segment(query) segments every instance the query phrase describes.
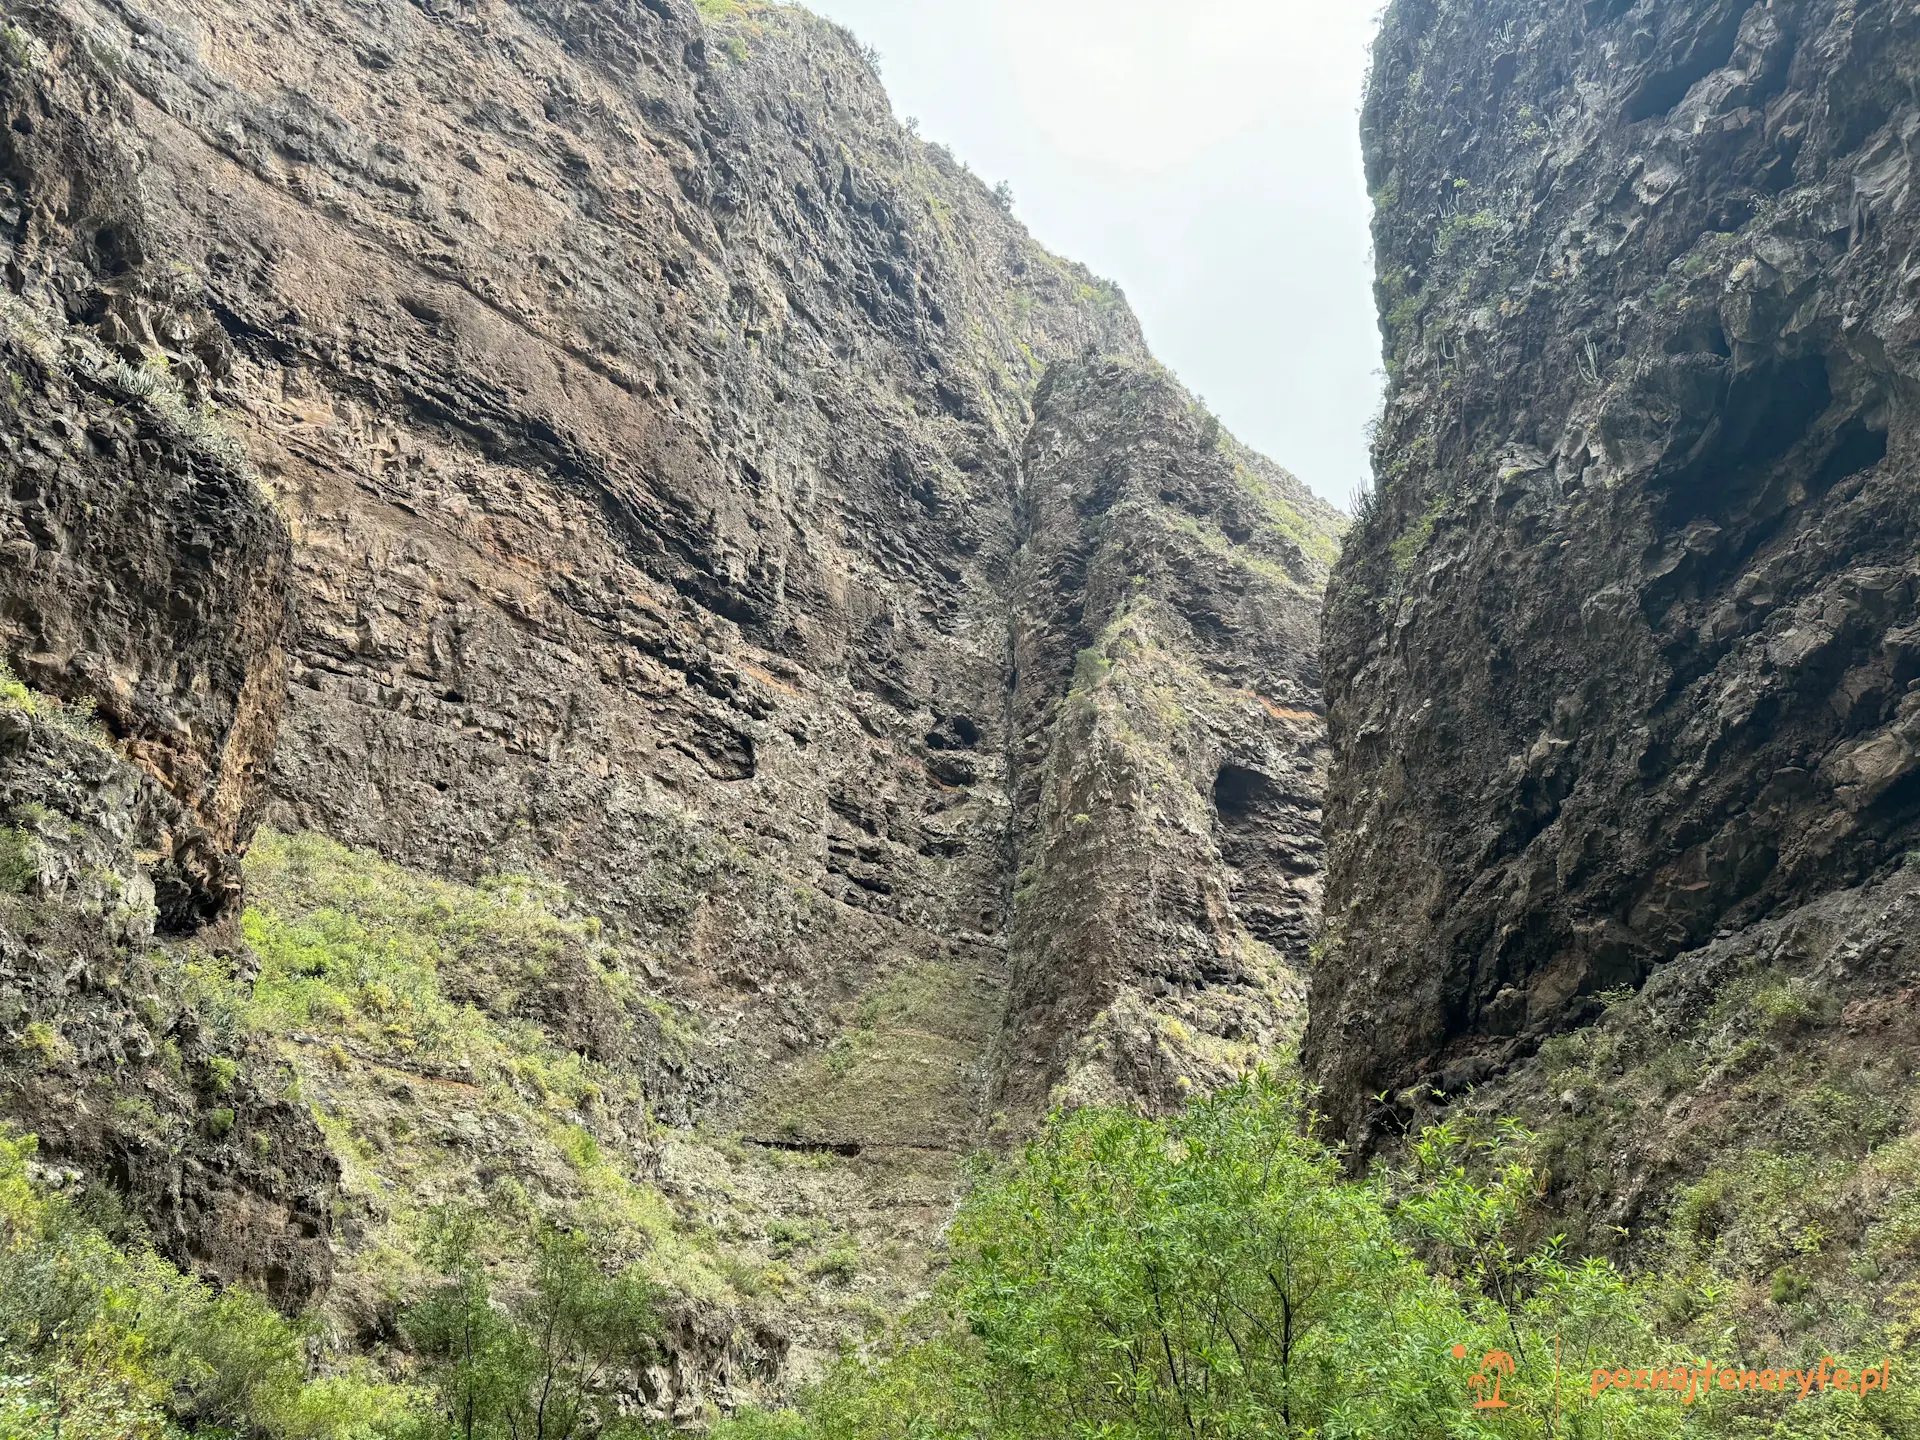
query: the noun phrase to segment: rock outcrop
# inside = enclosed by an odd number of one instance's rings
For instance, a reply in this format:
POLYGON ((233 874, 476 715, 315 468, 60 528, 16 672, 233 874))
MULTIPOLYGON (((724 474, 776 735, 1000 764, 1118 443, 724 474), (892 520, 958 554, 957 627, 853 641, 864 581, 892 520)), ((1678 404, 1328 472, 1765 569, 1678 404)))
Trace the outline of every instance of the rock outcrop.
MULTIPOLYGON (((477 1130, 435 1107, 479 1074, 341 1013, 278 1037, 281 1058, 331 1136, 362 1135, 340 1186, 341 1325, 380 1333, 393 1297, 361 1271, 407 1173, 447 1200, 487 1196, 519 1165, 541 1206, 584 1194, 577 1130, 628 1184, 650 1186, 776 1271, 804 1234, 842 1232, 849 1252, 926 1251, 965 1154, 1063 1098, 1098 1093, 1163 1105, 1289 1042, 1317 903, 1322 742, 1314 617, 1341 519, 1281 470, 1238 446, 1152 363, 1120 293, 1039 247, 965 167, 896 123, 869 60, 847 34, 794 8, 719 0, 472 0, 269 8, 220 0, 49 0, 11 7, 5 47, 11 314, 75 359, 34 370, 9 432, 17 451, 0 635, 23 680, 98 709, 122 755, 147 767, 226 857, 266 821, 373 853, 425 885, 526 873, 556 884, 564 942, 506 989, 444 994, 497 1024, 511 1105, 477 1130), (600 1069, 572 1093, 533 1080, 550 1041, 600 1069)), ((682 1417, 806 1353, 827 1353, 860 1323, 832 1294, 857 1273, 866 1303, 904 1304, 925 1266, 866 1259, 822 1268, 746 1353, 697 1333, 635 1403, 682 1417)), ((339 894, 274 870, 256 934, 437 913, 403 881, 332 858, 339 894)), ((470 966, 493 952, 430 936, 411 950, 470 966)), ((395 1002, 364 982, 348 1005, 395 1002)))
POLYGON ((204 1008, 192 974, 160 958, 194 935, 202 975, 245 970, 233 924, 241 880, 237 860, 263 808, 285 685, 291 546, 287 528, 232 437, 208 416, 204 402, 231 371, 225 333, 166 265, 135 184, 140 165, 114 81, 70 57, 68 32, 54 27, 0 34, 0 243, 9 288, 0 303, 0 653, 0 1030, 0 1115, 37 1133, 62 1179, 113 1186, 130 1201, 164 1251, 198 1275, 257 1284, 290 1308, 324 1294, 334 1269, 328 1234, 337 1166, 310 1114, 289 1099, 273 1053, 204 1008))
POLYGON ((1299 982, 1318 921, 1324 756, 1313 607, 1335 549, 1336 517, 1288 475, 1235 444, 1164 375, 1112 364, 1058 366, 1041 386, 1024 458, 1024 526, 1014 626, 1014 802, 1019 863, 1011 938, 1013 984, 998 1091, 1002 1106, 1030 1115, 1058 1085, 1073 1101, 1142 1099, 1164 1108, 1241 1071, 1257 1056, 1290 1052, 1304 1016, 1299 982))
MULTIPOLYGON (((1833 1128, 1806 1108, 1842 1093, 1882 1117, 1881 1141, 1908 1128, 1906 1080, 1847 1063, 1858 1027, 1900 1014, 1920 973, 1900 869, 1920 833, 1920 467, 1915 456, 1920 340, 1911 293, 1920 24, 1909 7, 1872 0, 1595 0, 1584 5, 1398 0, 1380 36, 1364 123, 1392 388, 1376 442, 1377 497, 1354 529, 1330 590, 1326 651, 1333 758, 1328 941, 1313 976, 1306 1060, 1339 1131, 1365 1150, 1477 1085, 1476 1105, 1519 1104, 1536 1123, 1587 1127, 1556 1183, 1604 1239, 1656 1213, 1676 1188, 1756 1147, 1821 1155, 1833 1128), (1717 1153, 1684 1138, 1704 1122, 1719 1126, 1717 1153), (1728 1115, 1734 1094, 1759 1105, 1749 1126, 1728 1115), (1643 1074, 1632 1057, 1659 1053, 1673 1069, 1643 1074), (1728 1061, 1736 1040, 1775 1038, 1728 1061)), ((1857 1231, 1879 1201, 1827 1196, 1857 1231)))

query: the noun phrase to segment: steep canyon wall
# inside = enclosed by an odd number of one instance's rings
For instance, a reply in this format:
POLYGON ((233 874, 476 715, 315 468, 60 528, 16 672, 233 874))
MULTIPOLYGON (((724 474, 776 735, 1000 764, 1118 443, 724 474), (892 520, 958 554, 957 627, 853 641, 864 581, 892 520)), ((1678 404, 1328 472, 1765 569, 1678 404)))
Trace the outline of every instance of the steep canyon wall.
MULTIPOLYGON (((196 1223, 161 1232, 175 1258, 327 1306, 347 1334, 381 1334, 396 1301, 377 1257, 404 1252, 424 1206, 450 1200, 558 1212, 644 1191, 680 1216, 671 1236, 621 1211, 681 1295, 673 1359, 639 1399, 673 1415, 766 1381, 915 1292, 963 1155, 1075 1095, 1168 1104, 1292 1043, 1318 898, 1323 747, 1316 607, 1342 521, 1290 475, 1240 447, 1152 361, 1120 293, 1039 247, 968 171, 896 122, 870 62, 848 35, 796 9, 683 0, 431 0, 267 6, 209 0, 54 0, 8 5, 1 86, 9 460, 0 502, 0 632, 23 706, 118 779, 38 800, 58 757, 15 747, 4 823, 34 866, 7 900, 5 1114, 43 1133, 51 1161, 169 1206, 212 1185, 196 1223), (133 980, 74 970, 43 920, 66 892, 49 856, 105 826, 94 868, 160 913, 114 942, 133 980), (202 1255, 235 1207, 280 1215, 298 1264, 243 1242, 202 1255), (141 1104, 100 1102, 92 1139, 59 1115, 88 1086, 111 1083, 141 1104), (125 1152, 172 1154, 172 1176, 140 1189, 125 1152), (211 974, 240 995, 217 1025, 197 1013, 211 974), (235 863, 265 819, 244 917, 235 863), (802 1275, 808 1245, 855 1257, 802 1275), (131 834, 121 793, 149 796, 131 834)), ((105 923, 74 894, 73 947, 105 923)))
POLYGON ((1917 1122, 1913 1076, 1920 1060, 1913 854, 1920 831, 1920 466, 1915 453, 1920 347, 1912 280, 1920 18, 1909 5, 1862 0, 1397 1, 1379 38, 1364 123, 1391 391, 1376 441, 1377 497, 1356 524, 1329 592, 1326 656, 1333 749, 1327 942, 1313 975, 1306 1061, 1337 1129, 1364 1153, 1452 1106, 1518 1112, 1545 1133, 1553 1198, 1586 1242, 1612 1246, 1659 1220, 1682 1223, 1684 1244, 1733 1254, 1789 1312, 1780 1274, 1807 1270, 1880 1303, 1912 1266, 1892 1226, 1917 1122), (1828 1237, 1806 1255, 1784 1237, 1828 1237))

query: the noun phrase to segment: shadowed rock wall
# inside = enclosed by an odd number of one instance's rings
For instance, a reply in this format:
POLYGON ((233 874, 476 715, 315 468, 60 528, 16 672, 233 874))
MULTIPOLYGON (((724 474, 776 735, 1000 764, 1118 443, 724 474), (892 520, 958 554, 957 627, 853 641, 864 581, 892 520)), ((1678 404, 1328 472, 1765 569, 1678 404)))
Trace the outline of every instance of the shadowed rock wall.
MULTIPOLYGON (((1354 528, 1330 589, 1326 639, 1333 758, 1327 950, 1313 976, 1306 1062, 1341 1133, 1367 1147, 1430 1114, 1435 1094, 1585 1127, 1554 1173, 1556 1191, 1620 1235, 1680 1184, 1753 1148, 1827 1146, 1811 1096, 1849 1094, 1874 1111, 1878 1144, 1912 1128, 1906 1029, 1876 1031, 1885 1067, 1859 1063, 1859 1035, 1905 1012, 1919 971, 1900 871, 1920 834, 1920 468, 1915 457, 1920 338, 1909 284, 1920 25, 1909 7, 1866 0, 1443 3, 1398 0, 1380 36, 1364 123, 1392 388, 1375 447, 1379 494, 1354 528), (1769 999, 1806 996, 1786 1021, 1769 999)), ((1882 1202, 1837 1184, 1825 1200, 1837 1228, 1860 1233, 1882 1202)))

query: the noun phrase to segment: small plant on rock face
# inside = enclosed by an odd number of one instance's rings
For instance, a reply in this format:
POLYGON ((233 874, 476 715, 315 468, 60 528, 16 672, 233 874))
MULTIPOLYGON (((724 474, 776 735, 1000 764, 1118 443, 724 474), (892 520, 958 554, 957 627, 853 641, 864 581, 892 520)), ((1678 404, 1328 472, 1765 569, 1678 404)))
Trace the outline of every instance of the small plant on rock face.
POLYGON ((33 694, 24 683, 18 680, 10 668, 4 661, 0 661, 0 706, 26 711, 31 714, 35 708, 33 694))
POLYGON ((836 1078, 844 1078, 851 1070, 855 1057, 855 1050, 852 1041, 846 1037, 841 1037, 830 1046, 827 1055, 827 1067, 830 1074, 836 1078))
POLYGON ((52 1025, 44 1021, 36 1021, 27 1025, 24 1032, 26 1048, 50 1065, 59 1058, 61 1051, 60 1037, 52 1025))
POLYGON ((773 1256, 784 1259, 791 1256, 795 1249, 810 1246, 813 1239, 812 1231, 806 1226, 783 1219, 777 1219, 769 1224, 766 1231, 773 1256))
POLYGON ((31 888, 38 873, 32 838, 17 829, 0 829, 0 895, 24 893, 31 888))
POLYGON ((841 1245, 811 1263, 806 1270, 811 1278, 831 1280, 843 1284, 852 1280, 857 1273, 859 1261, 858 1252, 851 1245, 841 1245))

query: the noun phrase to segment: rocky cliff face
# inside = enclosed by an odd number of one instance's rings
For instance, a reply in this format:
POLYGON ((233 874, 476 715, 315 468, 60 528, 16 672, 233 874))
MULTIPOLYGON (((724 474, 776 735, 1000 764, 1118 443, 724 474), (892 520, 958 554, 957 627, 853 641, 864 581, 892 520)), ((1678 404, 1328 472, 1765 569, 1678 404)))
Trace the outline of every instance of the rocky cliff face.
POLYGON ((18 344, 60 351, 17 380, 2 634, 19 677, 46 694, 95 701, 117 754, 159 780, 222 866, 264 813, 275 832, 248 919, 255 1018, 345 1166, 336 1202, 341 1324, 373 1335, 392 1318, 367 1256, 406 1235, 407 1204, 486 1197, 520 1175, 535 1207, 589 1204, 615 1182, 656 1189, 711 1240, 673 1361, 637 1398, 669 1414, 780 1372, 788 1340, 818 1347, 914 1291, 959 1161, 999 1111, 1014 1132, 1055 1096, 1115 1093, 1162 1104, 1282 1043, 1298 1023, 1297 980, 1317 904, 1321 741, 1313 618, 1340 521, 1288 475, 1237 446, 1151 362, 1120 294, 1041 249, 947 153, 904 132, 852 39, 798 10, 711 0, 260 6, 212 0, 53 0, 11 7, 6 49, 8 274, 18 344), (472 1004, 496 1038, 453 1046, 419 1017, 472 1004), (438 955, 438 979, 368 974, 368 935, 390 956, 438 955), (799 1278, 808 1244, 855 1256, 799 1278), (300 983, 353 973, 318 1009, 300 983), (575 1055, 595 1079, 549 1084, 575 1055))
POLYGON ((134 184, 139 164, 114 87, 90 66, 62 64, 63 32, 7 29, 0 78, 0 197, 9 292, 0 301, 0 414, 0 647, 0 1105, 8 1119, 40 1133, 60 1175, 75 1184, 103 1182, 129 1195, 169 1254, 213 1279, 254 1281, 290 1307, 323 1294, 334 1268, 327 1236, 337 1169, 312 1118, 288 1099, 268 1046, 226 1035, 197 1003, 192 978, 160 957, 199 934, 206 968, 245 968, 233 950, 238 851, 259 821, 284 695, 291 548, 286 526, 237 446, 202 410, 211 388, 230 374, 231 348, 202 303, 177 285, 134 184))
MULTIPOLYGON (((1555 1185, 1604 1239, 1718 1166, 1723 1209, 1742 1188, 1855 1236, 1886 1217, 1886 1188, 1860 1168, 1863 1155, 1910 1132, 1912 948, 1903 865, 1920 831, 1920 651, 1914 401, 1920 354, 1910 280, 1919 23, 1909 7, 1870 0, 1593 0, 1585 5, 1398 0, 1379 39, 1365 124, 1392 391, 1376 443, 1379 495, 1353 535, 1330 592, 1327 649, 1334 768, 1328 941, 1314 978, 1306 1059, 1343 1134, 1367 1146, 1413 1122, 1438 1095, 1514 1106, 1580 1140, 1560 1154, 1555 1185), (1741 1167, 1754 1157, 1790 1157, 1803 1182, 1763 1185, 1741 1167), (1833 1141, 1835 1106, 1859 1117, 1859 1136, 1833 1141)), ((1741 1263, 1845 1266, 1830 1257, 1795 1261, 1774 1237, 1741 1263)), ((1734 1227, 1730 1216, 1700 1226, 1706 1246, 1734 1227)))
POLYGON ((1258 1055, 1290 1052, 1303 1018, 1298 979, 1317 924, 1322 856, 1319 827, 1324 760, 1313 617, 1334 543, 1329 517, 1287 475, 1231 441, 1163 375, 1112 364, 1057 367, 1041 386, 1025 451, 1024 530, 1016 583, 1013 720, 1019 740, 1011 787, 1020 857, 1011 930, 1013 983, 998 1090, 1002 1104, 1029 1115, 1057 1085, 1074 1101, 1145 1099, 1164 1108, 1243 1069, 1258 1055))

